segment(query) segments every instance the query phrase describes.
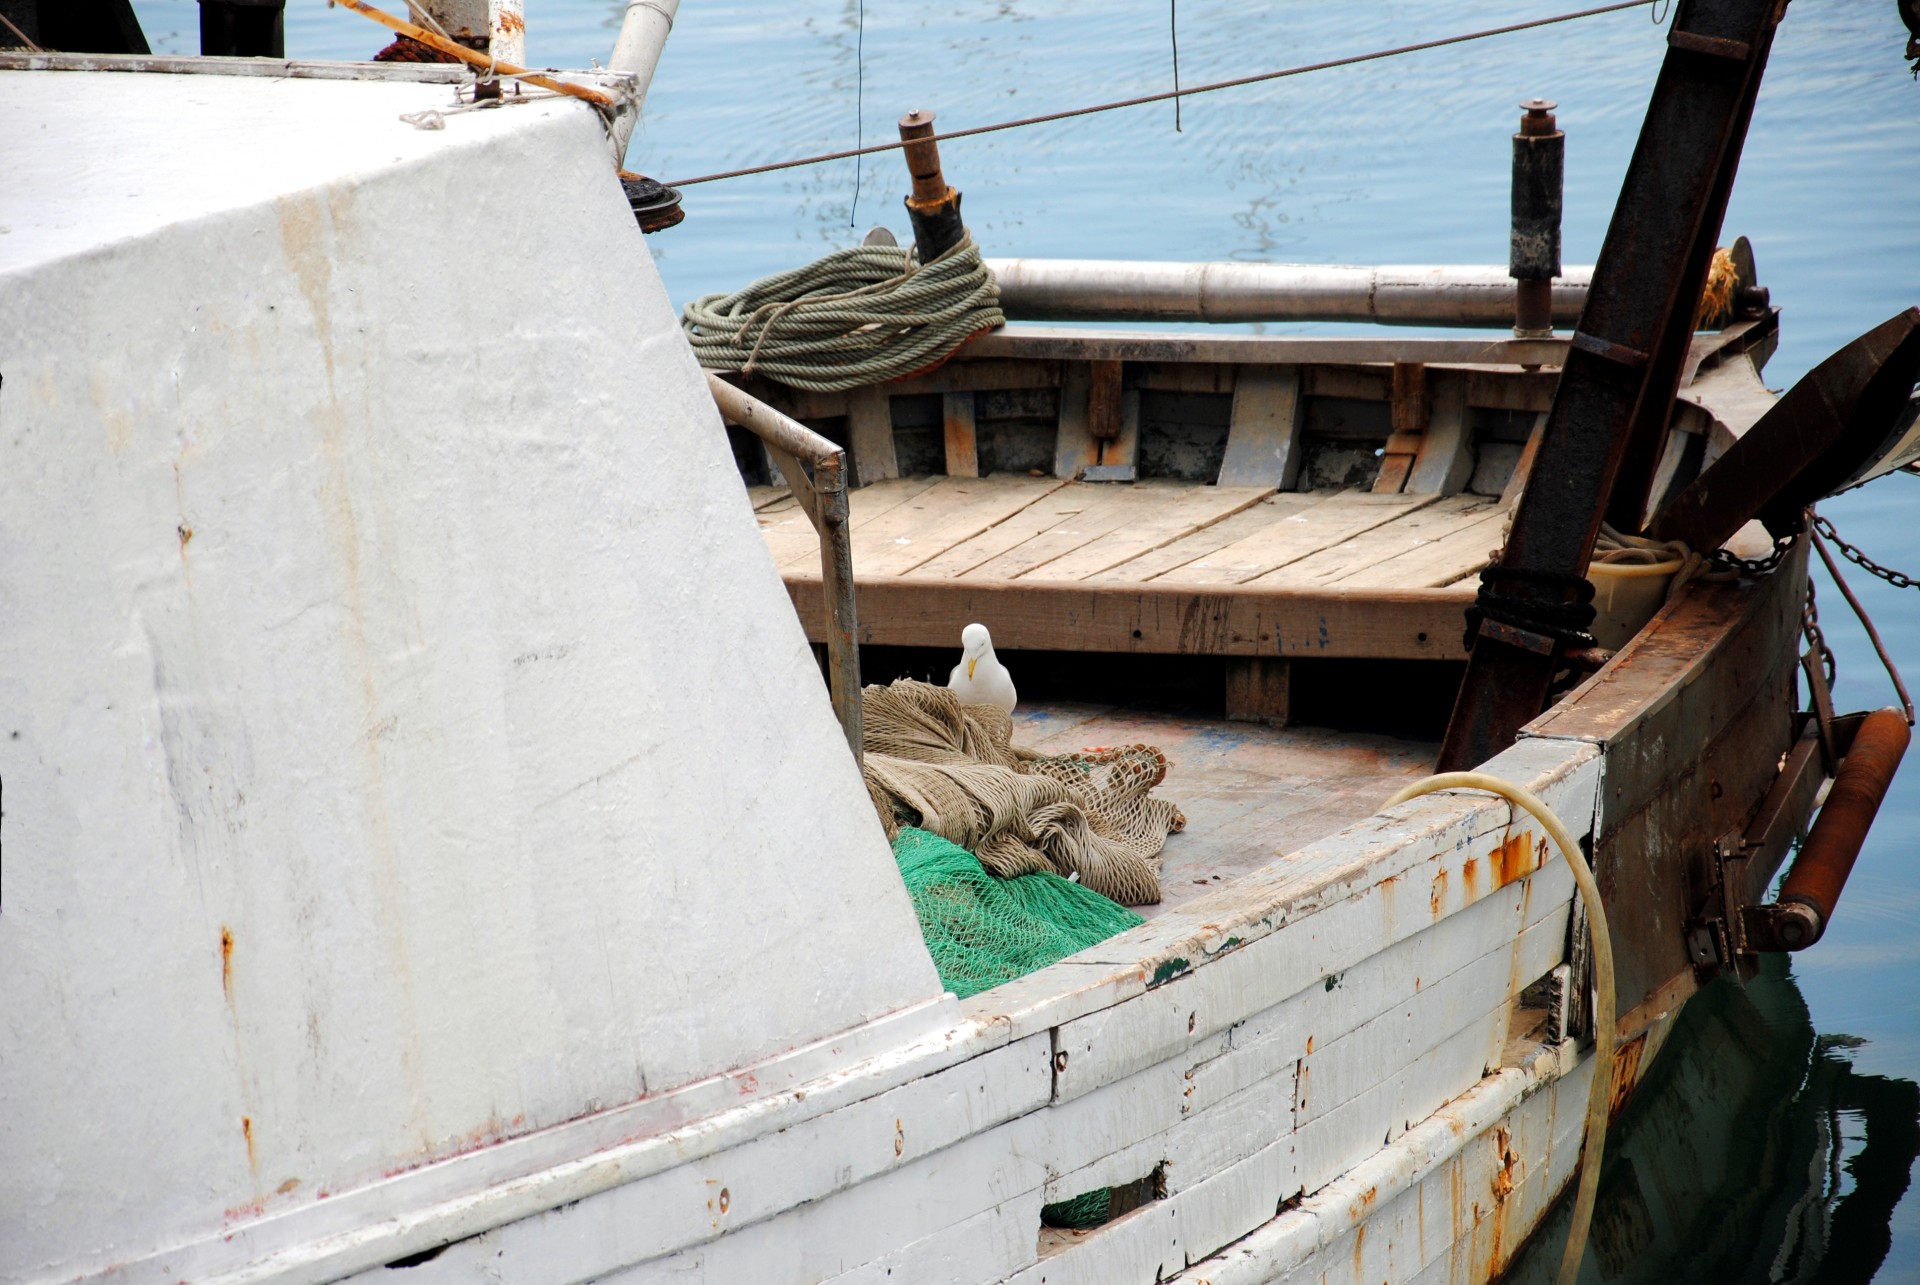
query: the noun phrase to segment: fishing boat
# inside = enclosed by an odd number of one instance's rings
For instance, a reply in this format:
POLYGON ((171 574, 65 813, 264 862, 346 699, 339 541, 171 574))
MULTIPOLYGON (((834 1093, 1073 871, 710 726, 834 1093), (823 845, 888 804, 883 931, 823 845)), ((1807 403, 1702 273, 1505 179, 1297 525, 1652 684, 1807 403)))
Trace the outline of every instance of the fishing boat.
POLYGON ((1083 1281, 1492 1280, 1548 1215, 1702 982, 1818 939, 1907 735, 1898 712, 1838 716, 1799 647, 1809 545, 1791 519, 1812 500, 1904 458, 1920 313, 1887 322, 1776 401, 1758 377, 1779 321, 1767 305, 1699 334, 1690 323, 1775 14, 1773 4, 1682 5, 1648 127, 1688 199, 1601 254, 1577 329, 1552 333, 1550 291, 1508 288, 1550 314, 1545 336, 1322 339, 1006 327, 908 380, 814 394, 700 369, 614 171, 674 6, 633 5, 608 72, 525 74, 500 21, 477 69, 100 53, 0 53, 0 119, 15 180, 0 197, 0 426, 10 453, 0 513, 0 767, 8 784, 0 928, 0 1279, 7 1281, 1083 1281), (942 984, 862 771, 862 675, 888 647, 949 649, 979 619, 1017 670, 1216 688, 1217 707, 1024 693, 1013 735, 1037 753, 1134 742, 1159 746, 1187 826, 1167 843, 1143 924, 964 1000, 942 984), (1657 536, 1736 552, 1588 645, 1524 591, 1489 596, 1469 581, 1531 549, 1518 580, 1568 595, 1592 536, 1624 459, 1657 536), (1447 731, 1410 740, 1352 726, 1341 711, 1436 700, 1447 731), (1587 478, 1581 423, 1650 425, 1587 478), (1067 1228, 1044 1212, 1098 1192, 1103 1215, 1067 1228), (1770 880, 1811 818, 1812 832, 1772 901, 1770 880))

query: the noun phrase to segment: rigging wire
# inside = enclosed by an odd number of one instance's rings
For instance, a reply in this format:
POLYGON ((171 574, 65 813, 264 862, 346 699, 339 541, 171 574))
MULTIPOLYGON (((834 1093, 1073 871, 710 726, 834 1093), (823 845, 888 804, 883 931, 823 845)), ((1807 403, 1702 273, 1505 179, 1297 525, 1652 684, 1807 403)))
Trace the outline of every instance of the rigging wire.
POLYGON ((1174 91, 1175 123, 1176 132, 1182 132, 1179 79, 1177 31, 1177 0, 1169 0, 1170 10, 1170 41, 1172 53, 1172 66, 1174 91))
MULTIPOLYGON (((1080 117, 1281 79, 1293 76, 1410 54, 1656 4, 1658 0, 1618 0, 1600 6, 1349 56, 1195 86, 985 125, 943 132, 921 141, 941 142, 1080 117)), ((862 156, 905 147, 904 140, 888 142, 670 181, 677 188, 862 156)))
MULTIPOLYGON (((863 138, 863 84, 864 0, 857 0, 856 71, 856 154, 862 150, 863 138)), ((853 193, 850 214, 849 227, 856 226, 862 167, 860 161, 856 158, 853 193)))

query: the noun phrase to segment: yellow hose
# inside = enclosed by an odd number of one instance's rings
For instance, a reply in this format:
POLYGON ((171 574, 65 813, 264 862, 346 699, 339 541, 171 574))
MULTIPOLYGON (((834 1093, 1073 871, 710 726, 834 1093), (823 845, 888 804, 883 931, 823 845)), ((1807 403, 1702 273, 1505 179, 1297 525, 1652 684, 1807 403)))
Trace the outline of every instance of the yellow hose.
POLYGON ((1569 867, 1587 907, 1597 995, 1594 1018, 1595 1068, 1587 1105, 1579 1186, 1568 1239, 1557 1278, 1560 1285, 1572 1285, 1580 1265, 1592 1219, 1606 1132, 1617 1032, 1614 965, 1610 935, 1598 886, 1578 845, 1559 818, 1539 798, 1523 788, 1489 774, 1477 772, 1451 772, 1431 776, 1399 790, 1382 808, 1392 807, 1419 796, 1447 789, 1477 789, 1497 794, 1527 811, 1548 831, 1569 867))

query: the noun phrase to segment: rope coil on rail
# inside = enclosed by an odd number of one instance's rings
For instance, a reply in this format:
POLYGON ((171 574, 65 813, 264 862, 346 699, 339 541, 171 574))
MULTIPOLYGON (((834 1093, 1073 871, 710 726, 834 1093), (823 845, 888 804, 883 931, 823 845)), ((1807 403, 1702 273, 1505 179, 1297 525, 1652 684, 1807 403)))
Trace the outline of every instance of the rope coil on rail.
POLYGON ((706 295, 685 306, 682 323, 702 367, 760 375, 802 390, 831 392, 888 381, 937 365, 972 336, 1004 324, 997 285, 970 236, 927 265, 920 264, 912 247, 864 245, 834 252, 810 264, 763 278, 736 292, 706 295))

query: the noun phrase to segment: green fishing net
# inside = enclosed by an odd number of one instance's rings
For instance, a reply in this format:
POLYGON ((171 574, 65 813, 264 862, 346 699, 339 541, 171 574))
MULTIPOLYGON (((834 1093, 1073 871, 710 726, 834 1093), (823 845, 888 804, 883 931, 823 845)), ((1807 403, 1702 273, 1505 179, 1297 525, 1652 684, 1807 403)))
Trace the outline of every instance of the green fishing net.
MULTIPOLYGON (((942 985, 963 999, 1048 965, 1145 921, 1139 915, 1082 885, 1047 872, 1002 879, 988 873, 974 855, 935 834, 902 827, 892 847, 942 985)), ((1043 1224, 1075 1229, 1100 1225, 1109 1219, 1112 1189, 1104 1187, 1042 1208, 1043 1224)))
POLYGON ((963 999, 1046 966, 1145 921, 1139 915, 1082 885, 1047 872, 1002 879, 988 873, 974 855, 935 834, 903 827, 892 846, 942 985, 963 999))

